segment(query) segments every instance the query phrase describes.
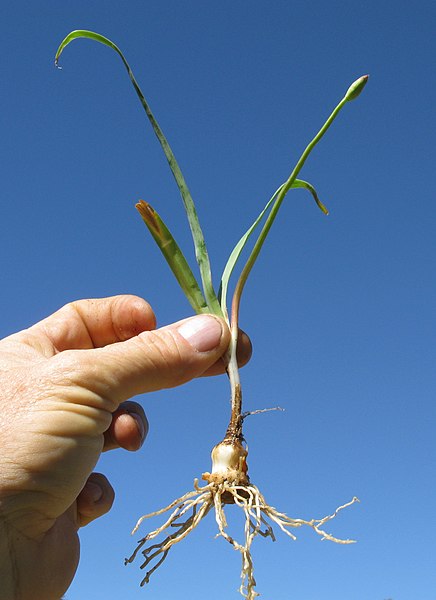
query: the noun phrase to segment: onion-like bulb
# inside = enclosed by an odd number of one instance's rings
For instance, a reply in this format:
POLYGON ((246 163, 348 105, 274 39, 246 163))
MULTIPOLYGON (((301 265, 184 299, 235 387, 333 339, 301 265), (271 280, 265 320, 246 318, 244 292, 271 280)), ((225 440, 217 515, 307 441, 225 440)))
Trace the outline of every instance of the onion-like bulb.
POLYGON ((210 483, 224 483, 222 482, 234 483, 238 485, 245 485, 249 483, 248 472, 248 468, 246 460, 248 453, 239 440, 224 440, 215 446, 211 452, 212 464, 212 473, 203 473, 202 478, 210 483))

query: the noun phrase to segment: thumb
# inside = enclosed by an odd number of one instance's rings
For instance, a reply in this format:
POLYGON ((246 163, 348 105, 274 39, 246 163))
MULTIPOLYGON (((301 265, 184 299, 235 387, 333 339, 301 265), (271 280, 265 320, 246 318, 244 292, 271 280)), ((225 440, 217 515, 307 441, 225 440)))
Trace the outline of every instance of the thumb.
POLYGON ((118 403, 138 394, 177 386, 201 375, 225 353, 230 343, 230 332, 225 322, 220 318, 210 315, 198 315, 156 330, 143 332, 128 340, 92 350, 71 351, 79 361, 73 368, 82 386, 87 387, 107 399, 118 403))

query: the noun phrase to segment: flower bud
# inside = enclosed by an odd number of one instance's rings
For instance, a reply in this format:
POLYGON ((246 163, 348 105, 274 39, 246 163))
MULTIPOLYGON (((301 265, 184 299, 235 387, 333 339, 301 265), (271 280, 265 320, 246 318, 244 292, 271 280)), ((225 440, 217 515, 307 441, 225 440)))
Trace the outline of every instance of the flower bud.
POLYGON ((369 75, 364 75, 351 84, 347 91, 345 95, 345 100, 349 101, 353 100, 359 96, 368 81, 369 75))

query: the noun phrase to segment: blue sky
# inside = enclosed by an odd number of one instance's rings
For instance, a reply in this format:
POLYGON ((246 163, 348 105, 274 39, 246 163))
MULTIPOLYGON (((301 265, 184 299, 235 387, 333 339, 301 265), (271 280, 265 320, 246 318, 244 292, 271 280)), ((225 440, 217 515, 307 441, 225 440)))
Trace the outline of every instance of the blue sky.
MULTIPOLYGON (((241 309, 241 324, 253 340, 254 357, 242 374, 246 410, 281 404, 287 411, 255 416, 246 421, 250 475, 272 504, 294 517, 321 517, 356 494, 362 500, 331 524, 332 533, 359 540, 355 546, 338 547, 302 530, 296 543, 278 534, 276 544, 259 538, 253 549, 261 598, 283 600, 433 600, 436 596, 435 524, 436 475, 435 404, 436 376, 436 220, 434 194, 435 3, 381 2, 197 1, 47 1, 2 3, 0 126, 2 144, 1 335, 23 328, 77 298, 136 292, 150 301, 162 325, 189 315, 191 311, 133 207, 140 197, 156 206, 189 255, 190 242, 178 193, 118 57, 104 46, 78 40, 64 51, 62 72, 53 67, 54 52, 65 35, 75 28, 93 29, 111 38, 123 49, 182 167, 196 201, 217 278, 231 248, 290 170, 306 145, 353 80, 368 72, 371 77, 363 95, 347 107, 300 174, 315 185, 332 213, 326 219, 302 190, 290 194, 249 282, 241 309)), ((82 532, 82 561, 67 600, 202 598, 238 598, 240 559, 216 534, 212 516, 169 557, 146 589, 140 589, 138 564, 124 567, 123 560, 135 546, 129 532, 140 514, 152 511, 191 488, 193 479, 210 467, 209 451, 223 436, 228 417, 228 384, 223 376, 140 398, 152 425, 148 441, 136 456, 121 452, 104 455, 99 466, 116 487, 117 501, 109 514, 82 532)))

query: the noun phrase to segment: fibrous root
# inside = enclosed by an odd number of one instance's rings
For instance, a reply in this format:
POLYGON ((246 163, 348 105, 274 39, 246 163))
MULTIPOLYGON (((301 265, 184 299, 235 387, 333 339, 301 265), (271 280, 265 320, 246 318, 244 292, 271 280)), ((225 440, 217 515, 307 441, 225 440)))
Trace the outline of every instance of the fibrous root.
POLYGON ((142 581, 141 586, 149 582, 150 576, 164 561, 170 549, 185 538, 214 507, 219 535, 229 542, 242 555, 241 584, 239 591, 246 600, 253 600, 259 595, 255 590, 256 584, 251 553, 251 546, 255 536, 269 537, 274 541, 273 525, 278 526, 283 532, 294 540, 297 539, 291 530, 304 526, 309 526, 322 538, 341 544, 351 544, 354 540, 337 538, 324 530, 325 524, 334 518, 343 509, 358 501, 356 496, 349 502, 337 508, 332 514, 320 519, 307 520, 291 518, 269 505, 257 487, 247 481, 229 480, 228 475, 220 479, 206 472, 202 477, 210 482, 201 488, 198 484, 198 480, 194 480, 194 489, 162 509, 141 517, 132 532, 134 534, 145 519, 172 511, 170 515, 162 525, 141 539, 132 555, 125 560, 125 564, 131 563, 140 551, 146 560, 141 565, 141 569, 151 566, 142 581), (235 504, 243 510, 245 518, 245 536, 244 543, 239 543, 226 532, 227 523, 224 508, 225 504, 235 504), (161 534, 167 533, 170 528, 176 529, 157 544, 150 543, 161 534))

